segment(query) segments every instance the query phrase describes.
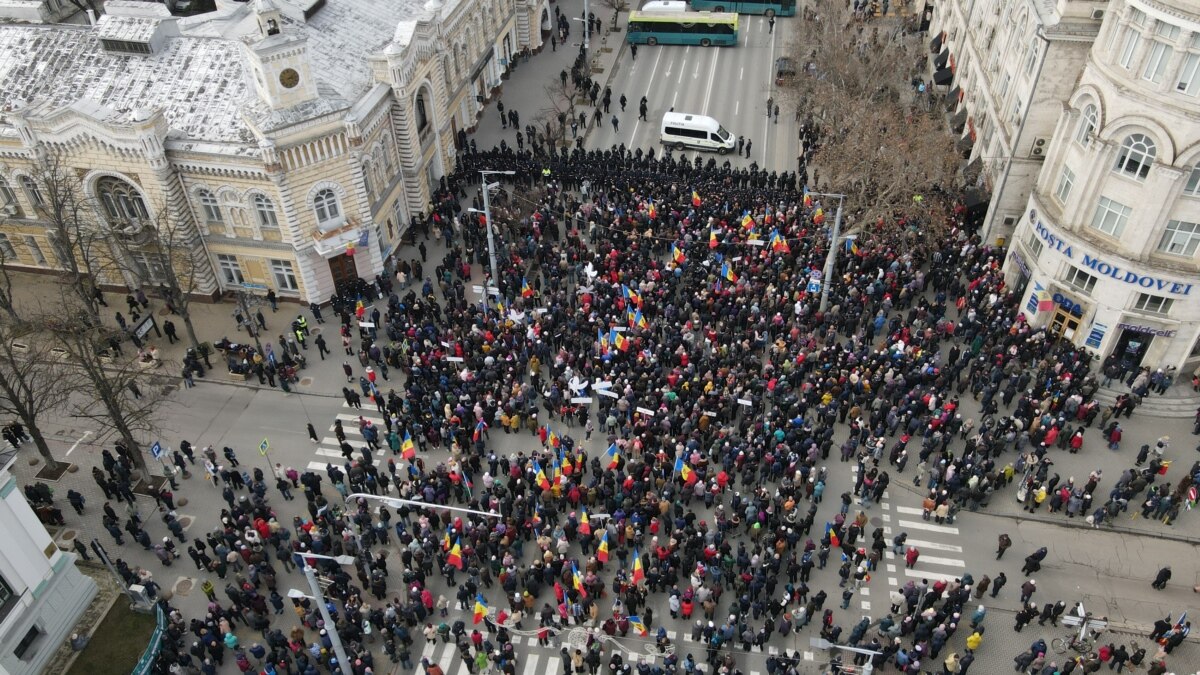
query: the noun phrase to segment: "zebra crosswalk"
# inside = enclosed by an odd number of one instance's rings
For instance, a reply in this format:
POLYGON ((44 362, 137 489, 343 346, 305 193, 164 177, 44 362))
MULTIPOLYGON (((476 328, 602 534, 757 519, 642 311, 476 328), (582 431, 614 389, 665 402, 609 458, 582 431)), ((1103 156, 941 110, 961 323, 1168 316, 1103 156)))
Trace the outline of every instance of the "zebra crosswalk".
MULTIPOLYGON (((374 457, 384 459, 389 453, 386 442, 386 421, 374 408, 354 408, 343 400, 342 407, 346 412, 338 413, 335 418, 342 422, 347 442, 354 448, 356 455, 361 454, 361 448, 367 444, 359 428, 359 417, 368 420, 379 430, 381 449, 374 451, 374 457)), ((308 463, 307 469, 316 472, 324 472, 329 464, 340 466, 347 460, 341 451, 339 440, 334 436, 335 426, 331 421, 326 431, 329 435, 321 438, 317 444, 315 455, 316 459, 308 463)))
MULTIPOLYGON (((526 644, 529 648, 517 649, 516 654, 518 667, 521 672, 540 673, 547 675, 556 675, 563 670, 563 662, 561 656, 551 647, 539 647, 535 637, 512 636, 512 641, 515 648, 526 644)), ((462 657, 454 643, 440 640, 427 641, 419 655, 414 654, 414 661, 418 664, 424 659, 429 663, 438 665, 446 675, 470 675, 474 673, 469 665, 462 657)))

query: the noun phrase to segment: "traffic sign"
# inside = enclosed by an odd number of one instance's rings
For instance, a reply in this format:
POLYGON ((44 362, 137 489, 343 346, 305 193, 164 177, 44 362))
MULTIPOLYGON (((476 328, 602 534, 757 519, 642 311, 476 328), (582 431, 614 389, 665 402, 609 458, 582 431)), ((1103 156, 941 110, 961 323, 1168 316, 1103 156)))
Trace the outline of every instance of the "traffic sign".
POLYGON ((163 453, 163 449, 160 443, 156 441, 151 445, 150 450, 151 454, 154 459, 160 459, 163 453))
POLYGON ((265 436, 259 446, 259 451, 262 456, 266 456, 269 449, 269 442, 265 436))
POLYGON ((814 280, 810 280, 807 286, 807 293, 817 293, 821 291, 821 282, 814 280))

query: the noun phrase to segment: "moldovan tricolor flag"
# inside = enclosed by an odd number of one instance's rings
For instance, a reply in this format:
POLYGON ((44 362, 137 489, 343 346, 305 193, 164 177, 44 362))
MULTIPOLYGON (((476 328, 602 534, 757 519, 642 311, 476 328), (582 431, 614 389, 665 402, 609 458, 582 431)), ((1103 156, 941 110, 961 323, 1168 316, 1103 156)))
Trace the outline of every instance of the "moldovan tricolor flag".
POLYGON ((587 535, 591 534, 592 531, 586 510, 581 507, 580 512, 580 516, 578 530, 580 534, 587 535))
POLYGON ((480 441, 483 433, 487 428, 488 430, 488 425, 482 420, 480 420, 475 427, 473 435, 473 441, 476 442, 480 441))
POLYGON ((633 563, 631 579, 632 583, 636 584, 645 579, 645 575, 639 550, 635 548, 633 555, 633 563))
POLYGON ((694 190, 692 194, 692 204, 695 208, 701 206, 702 201, 697 191, 694 190))
POLYGON ((523 277, 522 281, 521 294, 522 298, 527 298, 532 297, 534 293, 532 289, 529 285, 527 280, 523 277))
POLYGON ((609 559, 609 551, 607 530, 602 530, 601 539, 596 551, 596 556, 599 561, 606 563, 609 559))
POLYGON ((455 542, 447 555, 447 564, 451 565, 459 570, 463 570, 463 563, 461 553, 460 538, 456 538, 455 542))
POLYGON ((616 443, 612 443, 606 451, 605 455, 608 459, 608 469, 614 469, 618 466, 620 454, 618 449, 616 443))
POLYGON ((640 636, 644 636, 648 635, 648 629, 638 615, 630 615, 628 619, 630 627, 640 636))
POLYGON ((686 259, 684 254, 680 248, 673 243, 671 248, 671 252, 672 260, 677 264, 682 264, 686 259))
POLYGON ((773 230, 770 239, 770 245, 773 251, 777 253, 790 253, 790 247, 784 238, 779 234, 778 230, 773 230))
POLYGON ((583 578, 579 571, 574 561, 571 562, 572 578, 573 587, 579 592, 582 597, 587 598, 587 593, 586 588, 583 583, 583 578))
POLYGON ((715 229, 710 229, 709 248, 713 249, 717 248, 719 244, 716 233, 715 229))
POLYGON ((415 457, 416 453, 410 433, 406 430, 402 443, 401 454, 404 459, 410 461, 415 457))
POLYGON ((486 616, 488 609, 487 604, 481 593, 477 593, 474 609, 473 623, 478 624, 486 616))
POLYGON ((541 466, 537 462, 533 462, 533 467, 535 471, 535 480, 537 484, 543 491, 551 489, 551 484, 541 466))

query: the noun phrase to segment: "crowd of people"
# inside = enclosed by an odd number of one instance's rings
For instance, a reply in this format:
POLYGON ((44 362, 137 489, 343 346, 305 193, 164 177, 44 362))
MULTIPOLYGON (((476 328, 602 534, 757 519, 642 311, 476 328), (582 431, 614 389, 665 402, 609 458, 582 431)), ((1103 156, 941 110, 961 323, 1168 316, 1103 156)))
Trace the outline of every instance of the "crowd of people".
MULTIPOLYGON (((745 672, 738 654, 817 624, 823 638, 872 651, 845 660, 905 672, 967 673, 985 638, 981 585, 968 573, 952 582, 910 583, 890 594, 891 610, 872 617, 848 609, 888 549, 916 552, 869 525, 867 513, 892 481, 908 480, 928 491, 926 514, 943 522, 1007 489, 1029 507, 1107 522, 1132 504, 1171 523, 1200 472, 1198 465, 1173 485, 1162 476, 1164 440, 1141 454, 1101 501, 1099 471, 1078 483, 1052 472, 1057 453, 1076 451, 1097 418, 1107 441, 1118 426, 1093 398, 1098 386, 1089 354, 1028 324, 1001 270, 1005 251, 982 242, 958 222, 912 222, 846 243, 829 241, 828 204, 802 187, 802 176, 624 149, 551 153, 538 149, 466 152, 436 195, 430 215, 413 223, 421 256, 397 262, 388 276, 344 290, 331 308, 345 349, 346 402, 371 400, 387 428, 360 427, 369 447, 354 448, 339 434, 346 461, 321 473, 279 467, 272 477, 205 448, 200 460, 227 503, 214 530, 178 543, 206 581, 207 613, 189 620, 173 608, 158 670, 173 673, 215 673, 225 659, 258 674, 377 673, 385 660, 436 675, 441 667, 418 658, 424 641, 452 642, 473 672, 516 673, 522 666, 513 631, 534 631, 542 645, 560 640, 569 626, 588 627, 587 645, 561 646, 565 672, 639 672, 745 672), (511 187, 491 199, 498 278, 491 279, 487 240, 466 188, 482 170, 513 170, 511 187), (328 605, 280 596, 278 577, 308 565, 327 581, 328 605), (855 489, 825 501, 829 462, 858 464, 855 489), (392 504, 346 495, 362 493, 463 507, 495 516, 392 504), (472 269, 481 269, 500 296, 486 299, 469 291, 472 269), (653 644, 656 658, 635 658, 605 638, 653 644), (527 451, 497 452, 493 437, 527 435, 527 451), (690 640, 668 638, 663 600, 690 640), (304 503, 302 515, 285 517, 274 494, 304 503), (831 244, 841 253, 831 279, 822 275, 831 244), (445 255, 428 261, 425 242, 442 239, 445 255), (979 422, 962 411, 965 395, 979 401, 979 422), (964 651, 945 646, 957 631, 967 634, 964 651), (350 660, 338 663, 333 632, 350 660), (352 555, 353 569, 327 558, 352 555), (289 630, 275 616, 294 613, 289 630)), ((1100 651, 1075 654, 1047 671, 1045 643, 1016 665, 1025 672, 1092 672, 1100 651)), ((128 460, 109 455, 95 478, 110 499, 128 499, 128 460)), ((798 651, 763 655, 769 673, 805 673, 798 651)), ((151 548, 165 565, 183 556, 169 536, 151 548)), ((1160 653, 1139 655, 1152 673, 1165 673, 1168 641, 1160 653)), ((273 361, 246 350, 247 372, 273 361)), ((281 360, 298 356, 290 338, 280 337, 281 360)), ((115 515, 105 523, 118 546, 125 542, 115 515)), ((174 462, 185 470, 197 463, 190 448, 174 462)), ((134 540, 148 543, 143 525, 131 517, 134 540)), ((1061 602, 1039 616, 1057 621, 1061 602)))

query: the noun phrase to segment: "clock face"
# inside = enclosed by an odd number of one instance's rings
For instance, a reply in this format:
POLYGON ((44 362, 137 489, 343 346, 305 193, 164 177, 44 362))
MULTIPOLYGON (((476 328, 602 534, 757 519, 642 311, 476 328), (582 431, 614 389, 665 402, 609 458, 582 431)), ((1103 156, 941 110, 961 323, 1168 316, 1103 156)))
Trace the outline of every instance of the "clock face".
POLYGON ((279 79, 281 85, 287 88, 293 88, 299 83, 300 77, 298 72, 293 69, 289 68, 280 72, 279 79))

